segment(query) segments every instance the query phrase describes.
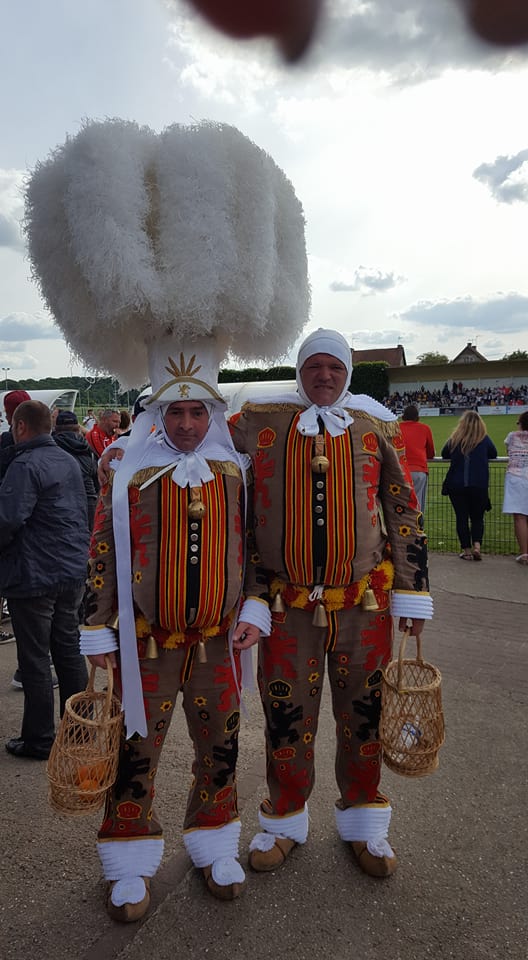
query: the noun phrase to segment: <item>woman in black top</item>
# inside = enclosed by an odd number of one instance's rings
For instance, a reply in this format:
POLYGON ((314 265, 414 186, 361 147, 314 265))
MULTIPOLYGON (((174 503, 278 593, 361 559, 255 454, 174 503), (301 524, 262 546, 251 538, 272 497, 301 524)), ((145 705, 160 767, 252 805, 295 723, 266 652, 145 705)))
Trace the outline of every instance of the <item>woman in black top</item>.
POLYGON ((497 458, 497 450, 488 435, 484 422, 477 412, 469 410, 462 415, 457 426, 442 449, 441 457, 451 461, 445 480, 445 485, 455 513, 457 533, 462 550, 460 557, 466 560, 481 560, 481 548, 484 530, 484 513, 489 505, 489 460, 497 458))

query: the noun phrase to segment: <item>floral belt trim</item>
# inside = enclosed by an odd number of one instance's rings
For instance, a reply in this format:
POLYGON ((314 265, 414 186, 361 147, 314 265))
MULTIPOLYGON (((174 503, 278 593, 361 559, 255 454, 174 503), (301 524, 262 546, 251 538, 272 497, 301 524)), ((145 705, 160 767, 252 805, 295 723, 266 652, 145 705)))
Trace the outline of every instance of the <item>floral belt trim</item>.
POLYGON ((273 580, 270 587, 270 594, 272 600, 279 592, 286 606, 308 610, 313 610, 318 603, 322 604, 327 612, 350 608, 359 604, 368 588, 372 589, 378 602, 385 599, 379 595, 385 593, 391 589, 394 581, 394 566, 391 560, 386 559, 376 566, 360 580, 343 587, 324 587, 321 598, 310 600, 311 588, 284 582, 277 579, 273 580))
POLYGON ((139 642, 146 642, 149 636, 153 636, 159 647, 166 649, 175 649, 183 645, 191 646, 215 636, 226 634, 229 630, 234 618, 233 610, 222 619, 220 624, 211 627, 199 628, 190 628, 184 631, 171 632, 156 625, 152 625, 141 615, 136 616, 135 621, 136 635, 139 642))

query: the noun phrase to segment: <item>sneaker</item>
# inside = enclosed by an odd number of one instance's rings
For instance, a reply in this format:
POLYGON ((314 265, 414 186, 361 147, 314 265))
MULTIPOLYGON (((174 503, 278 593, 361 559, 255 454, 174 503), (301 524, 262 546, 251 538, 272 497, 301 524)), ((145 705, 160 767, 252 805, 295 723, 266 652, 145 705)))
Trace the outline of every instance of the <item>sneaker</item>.
POLYGON ((0 645, 11 643, 15 641, 14 633, 7 631, 0 631, 0 645))
MULTIPOLYGON (((15 689, 23 689, 22 677, 20 668, 17 668, 11 682, 11 686, 15 689)), ((59 687, 59 681, 53 669, 51 672, 53 689, 59 687)))

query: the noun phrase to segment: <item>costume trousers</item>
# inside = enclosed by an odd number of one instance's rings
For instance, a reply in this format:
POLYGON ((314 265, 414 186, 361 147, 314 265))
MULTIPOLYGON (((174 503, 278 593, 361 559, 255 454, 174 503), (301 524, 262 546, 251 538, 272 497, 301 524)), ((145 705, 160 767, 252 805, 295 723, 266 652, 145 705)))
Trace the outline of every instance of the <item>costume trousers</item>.
POLYGON ((381 669, 390 659, 392 643, 392 619, 388 609, 368 612, 359 605, 350 609, 327 613, 329 626, 322 628, 312 624, 312 612, 291 608, 284 614, 275 614, 272 635, 261 641, 258 672, 259 686, 266 720, 267 781, 273 814, 281 816, 301 810, 312 791, 314 780, 314 752, 325 666, 328 670, 336 728, 336 754, 335 769, 342 807, 374 802, 380 779, 382 754, 378 731, 381 703, 381 669))
MULTIPOLYGON (((104 820, 98 835, 99 840, 132 839, 143 837, 162 838, 162 828, 154 809, 155 781, 161 754, 170 725, 179 691, 183 693, 183 706, 189 734, 194 746, 193 778, 185 814, 184 829, 221 826, 237 818, 236 767, 240 721, 239 696, 225 635, 210 638, 206 646, 207 662, 199 662, 196 645, 182 644, 178 649, 160 650, 158 659, 140 660, 140 667, 147 722, 147 737, 134 736, 122 743, 117 780, 108 797, 104 820)), ((238 685, 240 681, 240 657, 235 651, 234 660, 238 685)))
POLYGON ((455 512, 457 535, 462 549, 470 548, 475 543, 482 543, 484 531, 484 515, 488 500, 488 493, 487 489, 472 487, 449 490, 449 497, 455 512))
POLYGON ((50 652, 59 683, 60 713, 62 717, 66 700, 72 695, 85 689, 88 677, 85 658, 80 654, 79 635, 79 608, 84 590, 84 582, 77 586, 55 587, 45 595, 21 598, 9 598, 9 608, 17 646, 18 661, 21 672, 24 695, 24 709, 21 737, 28 744, 48 749, 52 744, 55 736, 54 697, 50 664, 50 652))

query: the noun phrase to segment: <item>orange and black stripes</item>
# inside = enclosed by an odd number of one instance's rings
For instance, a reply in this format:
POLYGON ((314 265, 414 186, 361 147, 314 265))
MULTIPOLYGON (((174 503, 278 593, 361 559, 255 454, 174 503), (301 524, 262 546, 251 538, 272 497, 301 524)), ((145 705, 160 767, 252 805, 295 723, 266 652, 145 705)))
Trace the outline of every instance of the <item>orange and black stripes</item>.
POLYGON ((220 623, 224 614, 227 585, 227 566, 229 523, 226 494, 224 489, 225 479, 221 474, 215 474, 214 479, 201 487, 201 498, 206 507, 205 516, 198 522, 199 536, 195 541, 197 549, 191 554, 191 534, 196 530, 196 522, 191 522, 188 516, 189 488, 181 488, 173 482, 169 475, 160 480, 160 515, 165 519, 159 530, 159 573, 158 578, 159 606, 158 623, 164 630, 183 632, 189 626, 199 629, 206 629, 220 623), (187 622, 187 601, 190 589, 198 599, 191 624, 187 622), (202 544, 208 544, 207 549, 202 549, 202 544))
POLYGON ((311 492, 310 483, 306 481, 311 475, 310 463, 312 456, 313 438, 305 438, 296 429, 299 413, 292 421, 286 442, 285 459, 285 488, 289 514, 285 516, 284 533, 284 557, 285 569, 291 582, 309 584, 314 582, 312 541, 313 537, 313 519, 311 507, 311 492))
POLYGON ((327 584, 347 584, 353 581, 353 563, 356 547, 356 524, 354 490, 354 471, 352 451, 352 439, 349 430, 344 435, 332 438, 326 433, 325 440, 330 459, 330 470, 326 477, 327 517, 327 550, 326 565, 322 581, 327 584))
POLYGON ((324 475, 323 509, 318 517, 314 513, 313 504, 321 501, 321 495, 314 496, 318 491, 314 484, 321 483, 321 475, 313 473, 310 466, 314 451, 313 437, 304 437, 296 429, 298 416, 293 419, 287 438, 285 461, 285 487, 289 511, 284 524, 284 564, 290 583, 311 584, 318 582, 329 584, 347 584, 353 580, 353 563, 356 546, 356 521, 354 495, 354 474, 351 436, 349 430, 342 436, 333 438, 325 432, 325 452, 330 462, 329 472, 324 475), (321 557, 321 543, 324 543, 322 568, 317 574, 314 563, 314 555, 321 557))

